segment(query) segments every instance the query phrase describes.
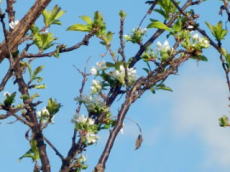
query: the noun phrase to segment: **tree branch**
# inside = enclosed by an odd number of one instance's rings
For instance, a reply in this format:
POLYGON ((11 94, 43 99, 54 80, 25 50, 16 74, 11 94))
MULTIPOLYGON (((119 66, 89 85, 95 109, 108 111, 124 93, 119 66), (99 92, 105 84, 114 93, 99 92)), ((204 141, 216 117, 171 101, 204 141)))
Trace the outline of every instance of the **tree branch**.
MULTIPOLYGON (((17 48, 20 42, 26 33, 30 28, 31 26, 40 15, 41 13, 51 1, 52 0, 36 0, 36 1, 29 11, 27 13, 20 21, 13 30, 13 31, 8 34, 7 36, 10 43, 9 46, 9 51, 12 52, 17 48)), ((4 58, 9 56, 8 50, 7 49, 6 42, 4 42, 0 44, 0 64, 4 58)))
POLYGON ((13 0, 7 0, 7 7, 6 12, 8 13, 9 23, 13 22, 15 19, 15 12, 13 6, 13 4, 17 1, 13 0))
POLYGON ((59 152, 55 146, 44 136, 44 139, 47 144, 52 148, 58 157, 60 157, 60 158, 63 162, 64 158, 63 155, 59 152))
MULTIPOLYGON (((85 38, 81 39, 83 40, 79 42, 72 46, 68 48, 60 48, 60 49, 59 53, 63 53, 72 51, 77 49, 84 45, 88 45, 89 41, 94 35, 94 33, 90 32, 92 33, 89 33, 83 37, 85 38)), ((56 53, 58 52, 56 50, 46 53, 30 54, 26 54, 24 53, 19 57, 24 58, 32 58, 37 57, 35 58, 44 57, 49 57, 54 56, 55 52, 56 53)))

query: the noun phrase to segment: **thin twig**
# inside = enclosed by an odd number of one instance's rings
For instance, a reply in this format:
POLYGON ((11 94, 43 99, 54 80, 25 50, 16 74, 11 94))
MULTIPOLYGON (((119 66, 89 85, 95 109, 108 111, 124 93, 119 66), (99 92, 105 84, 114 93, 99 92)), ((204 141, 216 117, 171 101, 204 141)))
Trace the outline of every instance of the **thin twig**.
POLYGON ((119 31, 120 46, 119 51, 118 51, 122 58, 123 64, 125 71, 125 79, 124 77, 125 81, 125 84, 128 85, 128 74, 126 62, 125 50, 125 46, 124 35, 123 37, 124 33, 124 27, 125 17, 120 17, 120 33, 119 31))
POLYGON ((151 1, 151 5, 149 9, 148 9, 146 13, 141 20, 139 24, 137 29, 141 29, 140 28, 144 21, 147 17, 147 16, 151 14, 157 4, 158 0, 154 0, 156 1, 151 1))
POLYGON ((4 89, 6 84, 10 78, 11 78, 13 74, 13 71, 10 67, 7 72, 3 78, 0 84, 0 92, 4 89))
MULTIPOLYGON (((82 76, 81 88, 79 90, 79 96, 82 97, 84 89, 87 79, 87 78, 89 74, 86 73, 86 69, 85 67, 84 72, 80 71, 79 69, 75 67, 76 69, 82 76)), ((74 128, 74 133, 72 139, 72 147, 73 147, 76 141, 77 130, 74 128)), ((81 109, 82 103, 83 102, 79 102, 78 106, 76 110, 76 114, 79 114, 81 109)))
POLYGON ((60 156, 60 158, 63 162, 64 158, 64 157, 57 149, 45 136, 43 136, 45 141, 54 151, 59 158, 60 156))
MULTIPOLYGON (((81 39, 83 40, 70 47, 66 48, 63 47, 62 49, 61 47, 58 53, 63 53, 72 51, 77 49, 84 45, 88 45, 90 38, 94 36, 94 33, 87 33, 89 34, 85 35, 83 39, 81 39)), ((25 52, 20 56, 23 58, 34 58, 49 57, 54 56, 57 52, 57 50, 52 51, 47 53, 29 54, 25 54, 25 52)))

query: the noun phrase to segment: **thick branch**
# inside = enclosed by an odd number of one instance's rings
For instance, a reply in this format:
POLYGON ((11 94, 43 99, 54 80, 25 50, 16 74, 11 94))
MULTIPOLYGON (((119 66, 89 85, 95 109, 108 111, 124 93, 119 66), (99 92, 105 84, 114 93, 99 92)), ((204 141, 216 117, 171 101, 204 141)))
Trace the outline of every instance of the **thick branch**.
POLYGON ((15 12, 13 6, 13 5, 15 2, 15 0, 7 0, 7 7, 6 12, 8 13, 9 23, 10 23, 15 20, 15 12))
MULTIPOLYGON (((36 111, 33 104, 31 99, 25 99, 27 100, 23 100, 23 102, 25 106, 26 112, 25 116, 27 116, 29 120, 33 125, 31 128, 33 133, 33 139, 35 139, 37 143, 38 148, 41 161, 42 165, 42 171, 45 172, 50 172, 50 165, 48 157, 46 150, 46 145, 44 142, 44 138, 41 127, 38 122, 36 115, 36 111)), ((15 72, 16 82, 18 84, 19 90, 21 94, 30 97, 29 90, 28 86, 25 81, 22 74, 23 74, 23 68, 22 70, 19 62, 15 67, 14 72, 15 72)))
MULTIPOLYGON (((34 4, 25 16, 20 21, 18 25, 13 29, 13 31, 8 34, 8 42, 10 42, 9 47, 9 51, 11 52, 16 49, 22 39, 31 26, 40 15, 41 13, 51 1, 52 0, 36 0, 35 4, 34 4)), ((8 56, 9 56, 6 44, 6 42, 2 42, 4 43, 0 44, 0 64, 4 58, 8 56)))

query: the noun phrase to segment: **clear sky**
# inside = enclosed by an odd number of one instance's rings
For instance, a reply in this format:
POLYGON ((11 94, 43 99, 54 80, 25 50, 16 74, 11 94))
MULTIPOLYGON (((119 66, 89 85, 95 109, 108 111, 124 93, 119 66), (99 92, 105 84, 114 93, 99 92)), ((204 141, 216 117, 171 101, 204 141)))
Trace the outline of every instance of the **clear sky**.
MULTIPOLYGON (((210 62, 201 62, 191 61, 181 66, 178 75, 172 76, 168 79, 167 84, 175 91, 171 92, 158 92, 154 95, 148 92, 139 100, 134 104, 128 113, 128 118, 137 121, 141 126, 143 131, 144 141, 142 147, 138 150, 134 152, 134 146, 138 131, 135 125, 131 121, 125 120, 124 135, 120 134, 111 153, 107 166, 107 172, 229 172, 230 164, 230 130, 227 128, 223 129, 218 126, 218 118, 224 114, 228 114, 227 99, 228 92, 223 72, 216 52, 212 50, 205 51, 210 62)), ((46 67, 42 73, 44 77, 47 89, 40 92, 42 100, 46 102, 49 97, 56 98, 63 106, 61 110, 57 115, 55 119, 55 124, 48 127, 45 134, 65 156, 70 145, 73 126, 71 122, 75 110, 76 104, 73 100, 77 95, 80 84, 81 78, 73 66, 74 65, 82 69, 85 65, 90 69, 96 61, 101 61, 101 56, 105 51, 95 38, 89 46, 70 53, 62 54, 59 59, 53 58, 41 59, 34 63, 34 66, 42 64, 46 67), (87 65, 87 58, 89 61, 87 65)), ((56 0, 51 3, 48 8, 52 8, 57 3, 66 13, 61 19, 64 27, 56 26, 52 27, 49 31, 54 32, 56 36, 60 38, 57 42, 62 42, 71 45, 81 40, 84 34, 75 32, 68 32, 64 29, 73 24, 82 22, 78 16, 85 15, 93 16, 93 13, 97 10, 103 13, 109 30, 112 30, 117 36, 119 25, 119 20, 118 13, 121 8, 128 13, 125 26, 125 33, 129 33, 134 28, 138 25, 148 6, 144 4, 144 1, 132 0, 123 0, 109 1, 105 0, 89 1, 90 0, 80 1, 70 0, 66 1, 56 0)), ((11 125, 6 123, 13 120, 1 121, 0 126, 0 136, 1 140, 0 155, 0 171, 9 172, 26 172, 32 171, 31 159, 25 159, 19 162, 18 158, 28 150, 29 146, 24 136, 27 128, 18 122, 11 125)), ((212 24, 218 21, 218 9, 219 5, 218 1, 210 0, 195 10, 202 15, 200 21, 210 21, 212 24)), ((99 143, 90 147, 86 153, 89 167, 85 172, 91 172, 98 159, 106 140, 109 131, 101 133, 99 143)), ((29 7, 31 2, 24 0, 17 2, 16 11, 16 18, 20 19, 26 12, 25 8, 29 7)), ((52 171, 57 172, 60 166, 60 161, 52 151, 48 148, 50 155, 52 171)), ((127 56, 132 57, 137 50, 137 47, 132 46, 127 48, 127 56)), ((16 85, 8 84, 5 91, 13 91, 17 89, 16 85)), ((1 79, 5 68, 7 64, 1 64, 0 77, 1 79)), ((117 39, 114 42, 114 48, 118 48, 117 39)), ((112 111, 117 112, 117 106, 112 111)), ((147 34, 151 36, 152 30, 147 34)), ((44 103, 40 108, 45 107, 44 103)), ((165 36, 160 39, 165 40, 165 36)), ((154 13, 151 17, 155 18, 154 13)), ((226 44, 230 43, 227 39, 226 44)))

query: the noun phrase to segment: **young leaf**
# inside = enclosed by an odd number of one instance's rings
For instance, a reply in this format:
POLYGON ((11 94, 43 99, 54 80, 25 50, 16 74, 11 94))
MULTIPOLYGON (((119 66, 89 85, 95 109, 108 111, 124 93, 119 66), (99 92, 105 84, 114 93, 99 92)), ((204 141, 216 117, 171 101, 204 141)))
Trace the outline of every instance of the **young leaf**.
POLYGON ((147 28, 156 28, 165 30, 170 31, 172 30, 168 27, 168 26, 163 23, 159 21, 154 21, 148 25, 147 28))
POLYGON ((44 84, 40 84, 42 85, 37 85, 33 88, 40 89, 45 89, 46 87, 46 85, 44 84))
POLYGON ((19 160, 22 160, 24 158, 30 158, 34 161, 38 160, 40 158, 39 153, 37 146, 37 144, 35 140, 31 140, 30 143, 31 148, 23 155, 20 157, 19 156, 19 160))
POLYGON ((201 61, 208 61, 208 58, 202 55, 199 55, 195 56, 191 57, 191 58, 201 61))
POLYGON ((6 98, 3 103, 4 103, 4 106, 8 107, 12 105, 14 102, 16 96, 16 92, 15 92, 11 94, 6 94, 6 98))
POLYGON ((224 39, 228 32, 227 30, 223 29, 223 25, 221 21, 219 22, 215 25, 211 25, 210 23, 206 22, 206 24, 210 30, 212 34, 216 39, 217 40, 219 41, 224 39))
POLYGON ((33 75, 33 77, 37 76, 37 74, 41 72, 44 67, 45 66, 39 66, 34 70, 33 75))
POLYGON ((53 9, 51 11, 47 10, 44 10, 42 13, 43 17, 43 21, 44 21, 46 27, 48 27, 52 24, 55 24, 60 25, 61 23, 59 19, 64 13, 65 12, 61 10, 61 8, 56 5, 55 5, 53 9))
POLYGON ((48 103, 46 107, 46 108, 49 112, 52 116, 53 115, 56 114, 59 110, 61 106, 62 105, 55 100, 51 98, 49 98, 48 103))
POLYGON ((39 33, 40 30, 39 27, 38 27, 34 25, 32 25, 30 29, 33 34, 33 35, 37 33, 39 33))
POLYGON ((69 30, 74 31, 89 32, 90 30, 90 26, 89 25, 77 24, 73 24, 75 25, 72 25, 66 29, 69 30))
POLYGON ((165 84, 159 84, 161 85, 157 85, 157 89, 162 90, 173 92, 173 91, 170 87, 163 85, 165 84))
POLYGON ((53 47, 53 41, 57 39, 53 36, 53 34, 51 33, 38 33, 34 35, 34 41, 37 47, 41 50, 45 50, 51 47, 52 45, 53 47))
POLYGON ((91 25, 93 23, 92 19, 88 16, 81 16, 79 17, 89 25, 91 25))

